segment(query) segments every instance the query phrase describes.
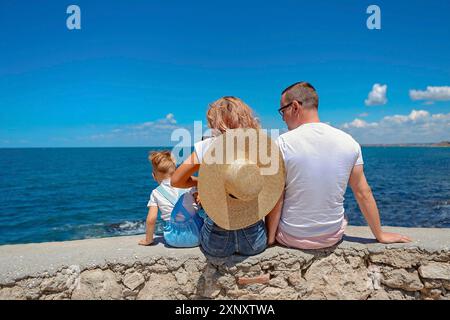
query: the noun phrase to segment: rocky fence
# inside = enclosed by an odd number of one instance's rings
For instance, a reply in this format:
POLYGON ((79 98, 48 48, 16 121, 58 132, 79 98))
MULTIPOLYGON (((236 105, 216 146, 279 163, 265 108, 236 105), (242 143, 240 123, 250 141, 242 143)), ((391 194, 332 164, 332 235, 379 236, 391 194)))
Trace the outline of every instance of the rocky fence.
POLYGON ((415 242, 408 244, 383 245, 373 241, 367 227, 348 227, 344 241, 328 250, 306 251, 288 249, 276 246, 257 256, 251 257, 234 256, 226 259, 218 259, 205 256, 199 249, 174 249, 165 247, 162 243, 149 247, 137 246, 140 236, 93 239, 67 242, 0 246, 0 299, 290 299, 450 299, 450 229, 428 229, 384 228, 388 231, 401 232, 413 238, 415 242))

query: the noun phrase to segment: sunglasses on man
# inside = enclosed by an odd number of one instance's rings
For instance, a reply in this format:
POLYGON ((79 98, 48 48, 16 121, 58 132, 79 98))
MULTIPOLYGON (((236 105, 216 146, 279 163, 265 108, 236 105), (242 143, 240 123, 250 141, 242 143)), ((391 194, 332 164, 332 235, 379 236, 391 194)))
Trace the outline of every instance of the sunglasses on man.
POLYGON ((278 111, 282 118, 284 115, 284 110, 288 108, 292 105, 294 101, 297 101, 301 106, 302 104, 301 102, 297 100, 293 100, 293 101, 286 105, 278 109, 278 111))

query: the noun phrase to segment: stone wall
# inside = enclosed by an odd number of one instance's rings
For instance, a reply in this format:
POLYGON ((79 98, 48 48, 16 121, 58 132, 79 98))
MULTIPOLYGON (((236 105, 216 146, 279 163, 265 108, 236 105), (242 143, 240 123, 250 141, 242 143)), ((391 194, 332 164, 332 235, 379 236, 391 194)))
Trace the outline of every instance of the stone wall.
POLYGON ((382 245, 372 241, 367 227, 349 227, 344 241, 337 246, 326 250, 312 251, 293 250, 275 246, 254 257, 235 256, 225 259, 208 258, 198 249, 170 249, 161 244, 149 247, 141 247, 136 244, 140 237, 123 237, 55 243, 4 246, 0 247, 0 299, 450 299, 450 254, 449 247, 450 229, 391 229, 408 235, 414 239, 414 243, 401 245, 382 245))

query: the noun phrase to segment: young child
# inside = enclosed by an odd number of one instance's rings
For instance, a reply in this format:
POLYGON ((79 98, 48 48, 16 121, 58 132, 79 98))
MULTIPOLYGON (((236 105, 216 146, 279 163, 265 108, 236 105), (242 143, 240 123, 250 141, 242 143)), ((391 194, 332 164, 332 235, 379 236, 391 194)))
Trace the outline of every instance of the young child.
POLYGON ((163 231, 170 229, 170 222, 173 209, 177 204, 177 208, 183 208, 183 212, 187 212, 193 216, 199 211, 198 196, 196 188, 186 189, 179 189, 171 186, 171 177, 176 168, 176 162, 170 151, 162 151, 160 152, 154 152, 150 153, 149 157, 153 170, 152 174, 153 178, 159 185, 150 195, 150 199, 147 206, 149 209, 146 221, 146 238, 139 241, 139 245, 147 246, 152 244, 155 231, 155 226, 157 221, 162 224, 163 231), (161 214, 158 218, 158 210, 161 214))

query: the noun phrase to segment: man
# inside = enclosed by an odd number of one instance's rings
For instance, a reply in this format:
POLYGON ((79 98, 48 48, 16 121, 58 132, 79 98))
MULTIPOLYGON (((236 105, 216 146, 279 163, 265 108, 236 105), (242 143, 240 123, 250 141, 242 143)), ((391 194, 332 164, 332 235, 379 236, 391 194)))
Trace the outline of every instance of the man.
POLYGON ((320 121, 318 113, 318 96, 313 86, 306 82, 298 82, 285 89, 282 94, 279 112, 288 127, 289 131, 279 137, 278 143, 286 165, 286 182, 284 194, 266 219, 269 246, 276 241, 285 246, 302 249, 317 249, 333 246, 341 240, 347 224, 344 213, 344 196, 348 183, 351 188, 362 212, 376 239, 382 243, 411 242, 409 238, 399 234, 382 231, 379 214, 376 203, 363 171, 363 161, 360 145, 349 135, 320 121))

